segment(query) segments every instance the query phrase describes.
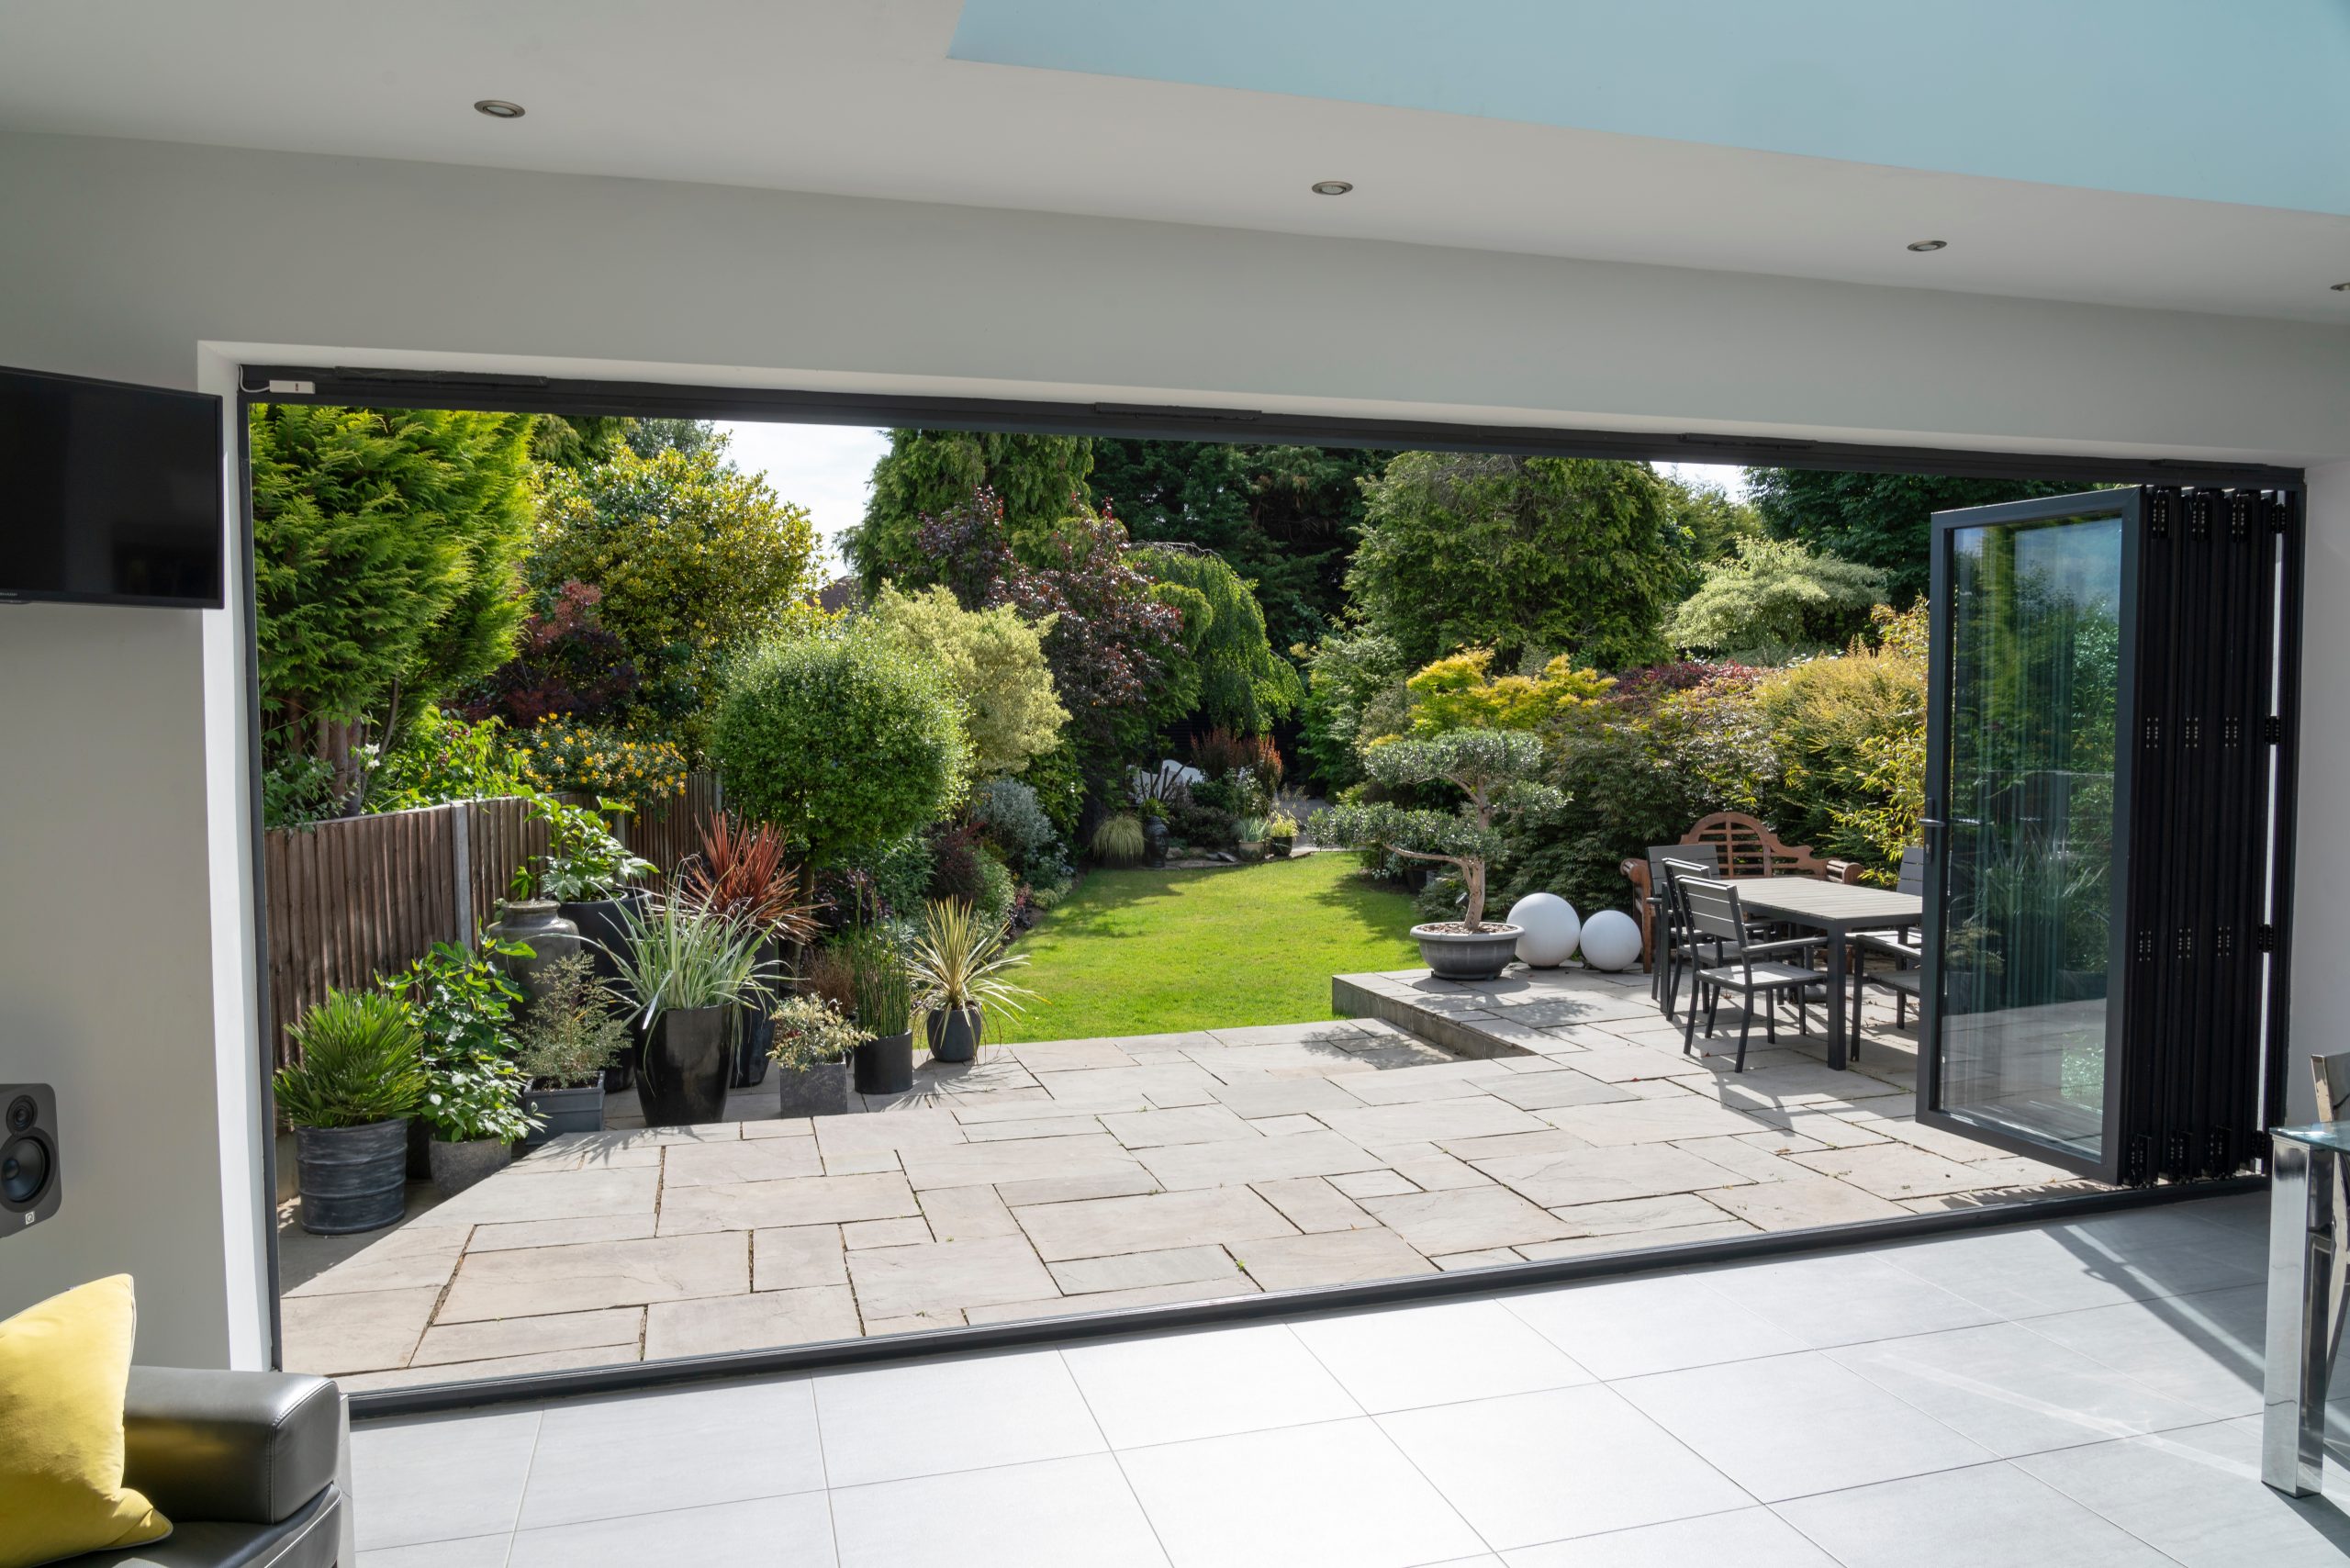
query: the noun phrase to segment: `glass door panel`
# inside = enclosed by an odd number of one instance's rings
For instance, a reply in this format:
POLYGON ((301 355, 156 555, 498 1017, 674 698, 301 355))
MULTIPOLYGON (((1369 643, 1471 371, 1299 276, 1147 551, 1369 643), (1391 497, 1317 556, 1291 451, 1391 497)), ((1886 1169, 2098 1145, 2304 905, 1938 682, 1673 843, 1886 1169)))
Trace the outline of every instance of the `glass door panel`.
POLYGON ((1989 1140, 2087 1171, 2109 1170, 2113 1153, 2107 1080, 2120 1001, 2118 942, 2127 767, 2121 735, 2137 492, 2125 490, 1941 515, 1937 520, 1935 689, 1930 718, 1928 866, 1937 974, 1924 1018, 1931 1058, 1920 1081, 1921 1111, 1989 1140))

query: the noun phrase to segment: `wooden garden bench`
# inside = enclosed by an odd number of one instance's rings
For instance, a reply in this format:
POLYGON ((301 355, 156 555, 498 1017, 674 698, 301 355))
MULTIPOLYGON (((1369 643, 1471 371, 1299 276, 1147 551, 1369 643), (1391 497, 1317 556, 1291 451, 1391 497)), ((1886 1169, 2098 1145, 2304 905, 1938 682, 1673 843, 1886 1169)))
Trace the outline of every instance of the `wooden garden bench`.
MULTIPOLYGON (((1725 879, 1799 876, 1848 884, 1859 881, 1862 867, 1856 862, 1819 857, 1807 846, 1791 846, 1782 842, 1772 829, 1751 814, 1721 811, 1700 819, 1679 840, 1680 845, 1712 845, 1725 879)), ((1643 968, 1652 966, 1656 909, 1649 858, 1642 857, 1621 860, 1618 868, 1636 889, 1636 913, 1641 930, 1643 968)))

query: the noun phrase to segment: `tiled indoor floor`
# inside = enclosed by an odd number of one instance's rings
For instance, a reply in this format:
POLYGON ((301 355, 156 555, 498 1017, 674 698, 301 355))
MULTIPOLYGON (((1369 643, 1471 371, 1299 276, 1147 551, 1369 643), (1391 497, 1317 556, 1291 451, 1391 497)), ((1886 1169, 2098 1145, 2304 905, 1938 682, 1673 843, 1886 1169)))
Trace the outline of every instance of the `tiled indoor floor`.
POLYGON ((632 1568, 643 1560, 849 1568, 1985 1568, 2337 1564, 2350 1550, 2350 1519, 2331 1501, 2287 1501, 2256 1480, 2265 1202, 2218 1199, 1759 1263, 881 1368, 361 1424, 354 1435, 361 1568, 632 1568))
POLYGON ((287 1366, 341 1375, 353 1390, 750 1349, 1282 1290, 1869 1219, 2078 1189, 2062 1171, 1919 1125, 1911 1118, 1913 1044, 1878 1017, 1853 1071, 1829 1071, 1818 1036, 1756 1044, 1742 1075, 1723 1056, 1686 1057, 1638 977, 1569 970, 1463 991, 1409 977, 1360 977, 1473 1019, 1488 1058, 1462 1058, 1378 1020, 1003 1047, 975 1066, 923 1069, 915 1092, 847 1116, 778 1120, 774 1087, 737 1092, 730 1123, 566 1137, 292 1287, 283 1305, 287 1366))

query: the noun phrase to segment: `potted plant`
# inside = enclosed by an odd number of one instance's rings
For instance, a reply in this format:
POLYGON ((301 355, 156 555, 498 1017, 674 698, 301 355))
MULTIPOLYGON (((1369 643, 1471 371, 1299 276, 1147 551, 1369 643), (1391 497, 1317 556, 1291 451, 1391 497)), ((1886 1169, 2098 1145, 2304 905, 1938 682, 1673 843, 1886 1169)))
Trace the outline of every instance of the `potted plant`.
POLYGON ((1483 921, 1488 862, 1497 847, 1496 814, 1562 800, 1558 791, 1536 781, 1545 755, 1541 738, 1529 731, 1461 728, 1386 741, 1367 749, 1362 759, 1371 782, 1392 790, 1450 782, 1465 798, 1458 812, 1402 808, 1392 802, 1355 803, 1336 807, 1328 818, 1337 839, 1355 848, 1382 847, 1410 861, 1451 865, 1462 879, 1465 897, 1461 920, 1416 924, 1412 932, 1430 969, 1440 979, 1489 980, 1498 976, 1514 958, 1519 926, 1483 921))
POLYGON ((604 1070, 627 1045, 627 1032, 595 978, 592 961, 585 953, 574 953, 545 970, 548 985, 516 1026, 517 1067, 523 1079, 522 1108, 536 1128, 526 1142, 537 1142, 565 1133, 600 1131, 603 1126, 604 1070))
MULTIPOLYGON (((478 952, 454 943, 437 943, 410 965, 398 983, 397 993, 423 1036, 422 1064, 429 1088, 410 1132, 408 1174, 419 1180, 435 1175, 433 1147, 440 1125, 431 1112, 435 1086, 464 1081, 470 1094, 475 1079, 502 1065, 502 1077, 518 1095, 520 1077, 513 1069, 511 1026, 524 998, 504 968, 524 950, 485 935, 478 952)), ((442 1155, 439 1164, 449 1168, 453 1156, 442 1155)), ((482 1150, 475 1158, 488 1162, 491 1154, 482 1150)))
POLYGON ((1003 978, 1008 971, 1026 965, 1028 957, 1006 952, 1010 925, 981 921, 968 901, 933 901, 927 905, 923 933, 914 943, 908 964, 918 1009, 923 1014, 929 1054, 937 1061, 966 1062, 975 1059, 983 1035, 983 1007, 990 1005, 1017 1014, 1020 1001, 1035 993, 1003 978))
POLYGON ((780 1114, 787 1117, 845 1114, 850 1109, 852 1053, 873 1037, 843 1016, 835 1003, 822 996, 802 993, 783 1001, 769 1014, 774 1025, 770 1055, 778 1069, 780 1114))
POLYGON ((517 868, 500 904, 498 921, 487 932, 509 955, 501 967, 528 1000, 536 1001, 543 994, 547 983, 544 977, 553 966, 582 950, 582 941, 576 924, 563 915, 557 901, 537 896, 531 870, 527 864, 517 868))
POLYGON ((722 1120, 743 1004, 768 995, 770 971, 759 957, 764 935, 755 927, 728 919, 688 899, 654 899, 643 910, 629 912, 616 957, 622 983, 638 1004, 639 1100, 648 1126, 678 1126, 722 1120))
POLYGON ((1264 817, 1248 816, 1235 819, 1234 831, 1237 851, 1244 861, 1264 858, 1269 824, 1264 817))
POLYGON ((1269 857, 1284 858, 1292 857, 1299 831, 1299 823, 1294 816, 1284 811, 1276 811, 1268 820, 1266 825, 1266 846, 1269 857))
POLYGON ((420 1033, 402 1003, 387 994, 331 991, 289 1031, 300 1051, 297 1059, 274 1075, 276 1106, 295 1131, 302 1226, 316 1235, 351 1234, 380 1228, 400 1220, 404 1207, 408 1124, 424 1095, 420 1033))
POLYGON ((860 1093, 887 1095, 907 1092, 912 1086, 912 1015, 914 1004, 912 984, 905 959, 890 934, 878 925, 867 925, 849 934, 835 946, 846 968, 856 1025, 871 1037, 856 1047, 853 1057, 855 1087, 860 1093))
MULTIPOLYGON (((597 980, 609 989, 621 978, 613 956, 621 938, 626 914, 650 896, 637 884, 655 868, 648 862, 630 853, 595 812, 542 795, 533 800, 532 814, 547 824, 549 843, 536 879, 537 896, 555 902, 557 915, 572 923, 594 964, 597 980)), ((634 1065, 626 1050, 605 1073, 606 1088, 616 1091, 629 1087, 634 1065)), ((616 802, 599 800, 598 811, 621 812, 627 809, 616 802)))
POLYGON ((442 1056, 427 1065, 421 1114, 433 1131, 427 1159, 431 1182, 444 1197, 456 1195, 509 1163, 514 1146, 529 1135, 533 1127, 520 1101, 525 1080, 509 1049, 478 1056, 442 1056))
MULTIPOLYGON (((685 896, 728 920, 750 924, 762 934, 760 959, 764 973, 779 974, 795 959, 797 950, 816 935, 815 913, 822 906, 813 896, 812 883, 785 861, 785 839, 773 824, 752 825, 720 812, 704 829, 699 854, 680 868, 680 884, 685 896)), ((754 1087, 764 1080, 773 1044, 772 1018, 763 997, 746 1001, 731 1083, 733 1088, 754 1087)))

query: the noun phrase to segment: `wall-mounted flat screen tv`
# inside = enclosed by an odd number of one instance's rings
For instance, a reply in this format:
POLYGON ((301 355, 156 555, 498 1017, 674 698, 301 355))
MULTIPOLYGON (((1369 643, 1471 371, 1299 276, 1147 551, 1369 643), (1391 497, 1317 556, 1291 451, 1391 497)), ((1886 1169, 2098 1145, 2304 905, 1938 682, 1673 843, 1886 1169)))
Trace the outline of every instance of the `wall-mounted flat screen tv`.
POLYGON ((47 600, 204 608, 224 605, 222 401, 217 397, 0 368, 0 601, 47 600))

